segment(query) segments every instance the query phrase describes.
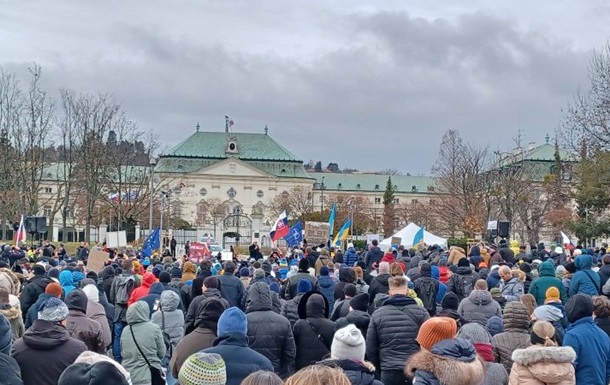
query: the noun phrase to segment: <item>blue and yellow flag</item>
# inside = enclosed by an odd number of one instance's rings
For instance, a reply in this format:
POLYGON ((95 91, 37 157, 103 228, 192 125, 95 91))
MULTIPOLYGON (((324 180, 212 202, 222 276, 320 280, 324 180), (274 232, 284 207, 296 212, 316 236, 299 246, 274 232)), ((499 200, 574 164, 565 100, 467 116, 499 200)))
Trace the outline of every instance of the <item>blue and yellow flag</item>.
POLYGON ((329 218, 329 227, 330 231, 329 233, 329 237, 332 237, 333 233, 334 224, 336 215, 336 207, 337 209, 336 203, 333 203, 333 204, 329 218))
POLYGON ((351 225, 351 220, 347 220, 338 232, 336 236, 333 241, 333 245, 338 246, 340 246, 341 242, 347 238, 349 234, 351 225))
POLYGON ((415 233, 412 245, 415 247, 419 246, 420 244, 424 244, 424 239, 425 229, 424 227, 420 227, 420 229, 415 233))

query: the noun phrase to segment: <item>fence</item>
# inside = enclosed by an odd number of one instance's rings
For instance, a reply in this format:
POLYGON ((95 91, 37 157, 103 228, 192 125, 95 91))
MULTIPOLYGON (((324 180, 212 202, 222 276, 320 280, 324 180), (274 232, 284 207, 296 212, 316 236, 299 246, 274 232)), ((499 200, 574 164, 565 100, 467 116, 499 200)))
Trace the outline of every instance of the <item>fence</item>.
MULTIPOLYGON (((169 233, 173 236, 177 243, 177 245, 185 245, 186 241, 193 242, 197 242, 201 239, 198 238, 197 230, 164 230, 162 236, 169 233)), ((141 229, 141 237, 144 241, 148 237, 149 233, 149 229, 141 229)), ((171 236, 168 238, 171 239, 171 236)))

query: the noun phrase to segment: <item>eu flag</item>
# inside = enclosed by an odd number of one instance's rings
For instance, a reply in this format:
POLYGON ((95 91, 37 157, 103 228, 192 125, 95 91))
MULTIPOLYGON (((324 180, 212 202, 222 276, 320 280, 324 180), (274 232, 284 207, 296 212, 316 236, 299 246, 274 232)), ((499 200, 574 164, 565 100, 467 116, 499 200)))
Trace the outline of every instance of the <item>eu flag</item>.
POLYGON ((289 233, 283 238, 286 240, 288 244, 291 248, 298 245, 303 241, 302 230, 303 230, 303 226, 301 222, 298 222, 290 228, 289 233))
POLYGON ((148 236, 143 245, 142 253, 144 257, 151 257, 154 251, 155 250, 159 249, 160 245, 160 231, 158 227, 148 236))

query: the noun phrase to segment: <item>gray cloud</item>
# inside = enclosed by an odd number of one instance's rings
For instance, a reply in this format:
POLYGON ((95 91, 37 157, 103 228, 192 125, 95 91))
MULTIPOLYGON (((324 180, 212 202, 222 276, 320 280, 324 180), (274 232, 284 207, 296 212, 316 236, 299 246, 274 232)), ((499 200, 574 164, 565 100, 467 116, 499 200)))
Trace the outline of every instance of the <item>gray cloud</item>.
MULTIPOLYGON (((87 92, 112 92, 142 128, 154 130, 168 147, 193 132, 198 120, 206 130, 222 130, 226 113, 235 118, 237 130, 260 131, 268 123, 271 135, 304 160, 338 161, 340 165, 368 170, 394 168, 413 173, 427 173, 436 157, 441 136, 448 127, 461 130, 465 138, 502 149, 509 148, 520 124, 529 140, 542 141, 546 132, 553 134, 563 106, 586 77, 586 67, 592 46, 572 44, 544 29, 525 29, 512 19, 495 15, 487 11, 461 12, 455 18, 420 18, 399 10, 374 10, 343 12, 314 6, 302 15, 283 6, 268 15, 245 2, 208 3, 203 7, 209 14, 197 25, 189 25, 197 18, 186 15, 196 7, 192 2, 180 13, 185 19, 172 22, 175 29, 163 25, 162 9, 140 23, 133 20, 135 9, 114 17, 108 9, 77 23, 83 34, 71 29, 57 31, 57 48, 49 47, 42 29, 57 28, 57 21, 41 20, 41 29, 31 32, 38 49, 25 52, 15 43, 4 66, 23 69, 23 62, 36 60, 43 65, 49 89, 65 87, 87 92), (98 16, 114 20, 103 27, 92 21, 98 16), (230 11, 237 13, 220 20, 216 14, 230 11), (243 43, 251 30, 253 46, 243 43), (215 28, 227 28, 219 34, 215 28)), ((5 20, 23 20, 14 14, 5 20)))

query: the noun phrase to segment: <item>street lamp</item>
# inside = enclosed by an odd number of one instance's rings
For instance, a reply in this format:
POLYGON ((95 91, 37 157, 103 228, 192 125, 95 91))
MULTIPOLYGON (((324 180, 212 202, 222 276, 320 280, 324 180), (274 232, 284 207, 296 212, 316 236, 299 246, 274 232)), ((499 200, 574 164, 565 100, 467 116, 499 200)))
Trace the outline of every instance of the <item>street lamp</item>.
POLYGON ((149 220, 149 227, 148 225, 149 230, 148 235, 152 234, 153 218, 153 212, 154 190, 154 169, 156 165, 156 159, 152 156, 149 163, 150 167, 150 187, 149 220))
POLYGON ((323 216, 324 204, 324 182, 325 176, 322 176, 321 183, 321 213, 323 216))

